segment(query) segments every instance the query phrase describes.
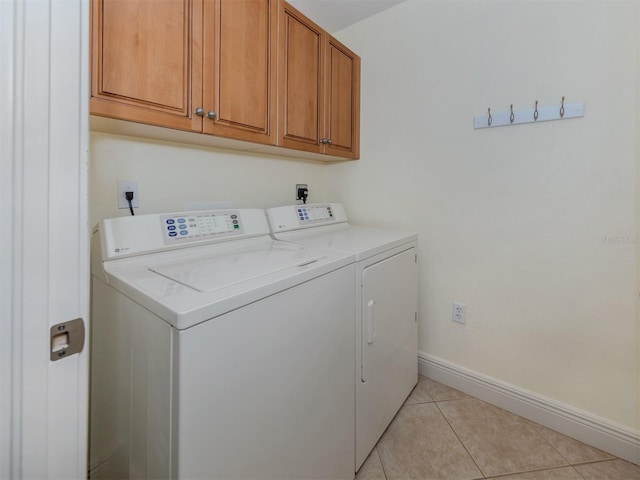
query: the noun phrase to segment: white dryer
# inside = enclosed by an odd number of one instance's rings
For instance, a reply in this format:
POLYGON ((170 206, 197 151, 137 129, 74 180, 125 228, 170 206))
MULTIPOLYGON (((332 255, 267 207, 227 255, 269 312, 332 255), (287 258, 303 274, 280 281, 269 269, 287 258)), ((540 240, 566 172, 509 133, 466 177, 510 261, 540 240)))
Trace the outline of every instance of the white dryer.
POLYGON ((353 479, 354 450, 354 313, 354 254, 272 240, 263 210, 227 210, 124 217, 102 221, 93 237, 90 478, 244 479, 255 478, 316 478, 353 479))
POLYGON ((342 204, 329 203, 278 207, 266 210, 273 237, 280 240, 354 254, 356 258, 356 373, 355 380, 356 402, 356 456, 355 471, 359 469, 417 382, 418 373, 417 344, 417 233, 396 229, 351 225, 342 204))

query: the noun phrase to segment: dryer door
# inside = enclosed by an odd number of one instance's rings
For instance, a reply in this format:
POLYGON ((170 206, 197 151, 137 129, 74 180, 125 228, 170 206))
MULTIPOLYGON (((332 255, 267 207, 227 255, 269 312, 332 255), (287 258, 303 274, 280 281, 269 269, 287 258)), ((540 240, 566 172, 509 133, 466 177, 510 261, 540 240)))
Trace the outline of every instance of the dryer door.
POLYGON ((402 344, 404 340, 415 327, 415 317, 417 310, 417 276, 416 249, 412 248, 364 268, 362 275, 362 349, 362 381, 365 382, 374 376, 379 367, 385 363, 402 344))

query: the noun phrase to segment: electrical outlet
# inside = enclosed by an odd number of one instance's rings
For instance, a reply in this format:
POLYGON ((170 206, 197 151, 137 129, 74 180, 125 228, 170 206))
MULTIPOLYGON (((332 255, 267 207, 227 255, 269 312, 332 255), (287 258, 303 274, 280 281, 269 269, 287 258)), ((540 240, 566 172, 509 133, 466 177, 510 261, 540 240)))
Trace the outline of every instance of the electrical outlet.
POLYGON ((125 193, 130 191, 134 193, 132 204, 133 208, 137 208, 139 203, 138 182, 136 181, 118 181, 118 209, 129 209, 129 204, 126 198, 125 193))
POLYGON ((464 324, 466 323, 466 305, 461 303, 453 302, 452 307, 452 320, 457 323, 464 324))
POLYGON ((296 184, 296 200, 302 200, 306 201, 309 191, 308 193, 308 188, 307 184, 296 184))

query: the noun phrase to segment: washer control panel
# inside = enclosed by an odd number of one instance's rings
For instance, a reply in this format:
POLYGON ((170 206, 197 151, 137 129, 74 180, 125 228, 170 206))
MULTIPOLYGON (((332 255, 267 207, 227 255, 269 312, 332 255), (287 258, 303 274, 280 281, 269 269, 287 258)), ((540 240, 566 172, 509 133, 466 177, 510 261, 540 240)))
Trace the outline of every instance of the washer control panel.
POLYGON ((334 219, 332 208, 330 204, 316 204, 312 205, 300 205, 296 207, 296 211, 299 224, 304 225, 324 222, 325 221, 333 221, 334 219))
POLYGON ((239 211, 229 210, 222 212, 192 212, 188 214, 178 214, 160 215, 160 221, 165 245, 193 241, 199 241, 212 238, 218 238, 243 234, 244 230, 239 211))

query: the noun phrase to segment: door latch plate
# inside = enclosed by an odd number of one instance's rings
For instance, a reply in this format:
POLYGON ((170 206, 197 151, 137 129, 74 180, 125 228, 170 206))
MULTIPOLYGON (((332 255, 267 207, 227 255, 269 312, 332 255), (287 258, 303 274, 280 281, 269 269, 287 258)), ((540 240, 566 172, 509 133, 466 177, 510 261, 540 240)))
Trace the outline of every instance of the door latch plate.
POLYGON ((50 330, 50 361, 56 361, 80 352, 83 350, 85 339, 85 330, 83 318, 78 318, 73 320, 53 325, 50 330))

